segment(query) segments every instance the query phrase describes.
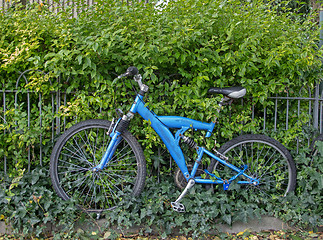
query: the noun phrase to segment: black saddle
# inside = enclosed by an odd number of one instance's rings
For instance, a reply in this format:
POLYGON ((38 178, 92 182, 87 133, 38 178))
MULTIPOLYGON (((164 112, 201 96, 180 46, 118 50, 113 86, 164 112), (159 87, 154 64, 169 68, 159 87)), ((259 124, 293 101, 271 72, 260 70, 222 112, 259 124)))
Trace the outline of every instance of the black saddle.
POLYGON ((208 90, 208 93, 211 94, 222 94, 227 97, 236 99, 239 98, 243 97, 246 93, 246 89, 240 86, 235 86, 237 87, 229 87, 223 88, 213 87, 208 90))

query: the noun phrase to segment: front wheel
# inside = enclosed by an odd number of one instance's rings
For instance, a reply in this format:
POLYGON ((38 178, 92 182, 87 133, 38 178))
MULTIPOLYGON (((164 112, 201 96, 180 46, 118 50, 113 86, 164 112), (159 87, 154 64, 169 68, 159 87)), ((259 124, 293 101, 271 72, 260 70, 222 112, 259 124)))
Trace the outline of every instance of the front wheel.
MULTIPOLYGON (((250 176, 259 180, 259 185, 245 184, 241 186, 252 192, 258 192, 266 196, 284 196, 295 189, 296 181, 296 167, 291 155, 287 149, 279 142, 267 136, 250 134, 251 135, 243 135, 233 139, 223 145, 219 150, 219 152, 225 155, 230 163, 240 168, 247 165, 247 169, 245 173, 250 176)), ((223 179, 229 179, 237 173, 213 159, 212 159, 208 168, 208 172, 212 172, 223 179)), ((249 179, 241 175, 234 181, 248 181, 249 179)))
POLYGON ((101 212, 104 210, 111 210, 117 206, 125 194, 139 195, 144 186, 146 171, 146 163, 142 149, 137 140, 127 131, 121 135, 122 139, 118 145, 112 158, 102 170, 97 172, 92 169, 98 165, 107 148, 110 138, 107 133, 111 123, 105 120, 88 120, 78 123, 70 128, 59 138, 54 147, 50 160, 50 173, 53 186, 58 195, 64 200, 68 200, 73 197, 79 207, 89 212, 101 212))

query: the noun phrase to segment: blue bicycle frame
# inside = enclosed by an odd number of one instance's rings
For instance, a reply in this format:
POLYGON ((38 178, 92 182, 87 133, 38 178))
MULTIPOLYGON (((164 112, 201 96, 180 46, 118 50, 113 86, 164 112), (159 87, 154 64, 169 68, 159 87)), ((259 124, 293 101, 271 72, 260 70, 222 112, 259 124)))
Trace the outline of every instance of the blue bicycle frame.
MULTIPOLYGON (((239 176, 242 175, 248 179, 247 181, 238 181, 237 184, 252 184, 256 185, 259 184, 259 180, 250 176, 245 173, 247 166, 243 166, 239 168, 231 164, 202 147, 197 147, 197 155, 198 155, 191 172, 189 172, 186 163, 183 153, 179 145, 181 137, 183 136, 184 132, 190 129, 207 131, 205 138, 206 137, 210 137, 215 126, 215 122, 207 123, 183 117, 175 116, 158 116, 153 112, 147 108, 143 100, 143 95, 137 94, 136 98, 130 109, 130 113, 133 114, 137 113, 152 124, 151 126, 161 138, 171 155, 183 174, 187 181, 192 178, 196 183, 211 184, 224 184, 226 190, 229 184, 239 176), (238 173, 229 179, 224 180, 205 170, 206 173, 210 175, 213 179, 204 179, 200 177, 195 177, 195 175, 204 153, 205 153, 210 157, 216 160, 222 164, 234 170, 234 171, 238 173), (171 133, 170 128, 178 129, 175 134, 175 136, 171 133)), ((111 133, 111 140, 107 149, 98 166, 93 169, 98 171, 103 169, 114 154, 116 147, 122 139, 121 133, 115 129, 121 119, 120 118, 111 133)))

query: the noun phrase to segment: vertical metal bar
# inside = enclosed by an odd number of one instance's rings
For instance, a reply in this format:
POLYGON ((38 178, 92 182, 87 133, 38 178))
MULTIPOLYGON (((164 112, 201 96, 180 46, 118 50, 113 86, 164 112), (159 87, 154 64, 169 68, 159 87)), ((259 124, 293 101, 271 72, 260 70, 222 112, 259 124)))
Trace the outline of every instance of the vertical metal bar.
POLYGON ((161 151, 159 146, 158 149, 158 163, 157 176, 157 180, 159 184, 160 182, 160 165, 161 151))
POLYGON ((318 129, 318 123, 319 107, 319 84, 316 84, 314 98, 315 98, 314 102, 313 111, 313 127, 316 129, 318 129))
MULTIPOLYGON (((3 92, 3 105, 4 115, 3 113, 4 124, 6 124, 6 95, 4 90, 3 92)), ((4 155, 4 174, 7 175, 7 160, 5 152, 4 155)), ((4 128, 4 135, 6 135, 6 131, 4 128)))
MULTIPOLYGON (((56 111, 57 115, 59 113, 60 103, 60 90, 58 89, 56 93, 56 111)), ((60 117, 56 117, 56 134, 58 135, 60 132, 60 117)), ((57 82, 58 80, 58 84, 60 83, 60 79, 58 76, 57 82)))
MULTIPOLYGON (((241 99, 241 103, 242 107, 244 106, 244 102, 242 97, 241 99)), ((244 120, 240 122, 242 123, 240 124, 244 125, 245 124, 244 120)), ((243 132, 241 129, 240 134, 243 134, 243 132)))
POLYGON ((278 102, 277 95, 276 93, 275 106, 274 121, 274 131, 278 130, 277 129, 277 108, 278 102))
POLYGON ((72 13, 72 17, 76 18, 75 17, 75 7, 76 7, 73 0, 72 0, 70 4, 72 4, 73 8, 72 13))
MULTIPOLYGON (((30 106, 30 92, 31 91, 27 90, 27 128, 29 132, 30 130, 30 117, 31 113, 30 106)), ((22 72, 17 80, 16 85, 17 92, 18 94, 18 89, 20 80, 23 76, 23 80, 24 78, 26 86, 28 83, 28 81, 25 75, 25 73, 31 71, 29 70, 22 72)), ((29 174, 31 167, 31 144, 30 146, 29 144, 27 154, 28 162, 28 166, 27 170, 29 174)), ((15 106, 17 103, 17 93, 15 96, 15 106)), ((17 123, 16 124, 17 126, 17 123)))
POLYGON ((322 131, 323 117, 323 110, 322 101, 320 101, 320 130, 319 128, 320 132, 321 134, 323 131, 322 131))
POLYGON ((287 95, 286 110, 286 130, 288 130, 289 124, 288 126, 289 116, 289 98, 288 100, 289 96, 289 91, 287 91, 287 95))
MULTIPOLYGON (((51 93, 52 103, 52 116, 54 116, 55 112, 54 96, 54 92, 51 93)), ((54 137, 55 125, 55 121, 53 118, 52 123, 52 142, 54 142, 54 137)))
MULTIPOLYGON (((254 105, 252 101, 252 122, 254 119, 254 105)), ((253 131, 252 130, 252 132, 253 132, 253 131)))
POLYGON ((57 14, 58 13, 60 4, 58 0, 55 4, 55 6, 54 13, 57 14))
POLYGON ((40 126, 40 148, 39 152, 40 150, 40 156, 39 154, 40 160, 40 166, 42 166, 42 144, 43 146, 42 141, 42 97, 40 93, 39 94, 39 110, 40 126))
POLYGON ((267 129, 266 128, 266 106, 264 109, 264 118, 263 116, 264 121, 263 126, 263 130, 267 129))
POLYGON ((323 23, 323 8, 320 8, 319 13, 320 29, 321 29, 320 32, 320 38, 319 47, 322 47, 323 43, 323 31, 322 27, 323 23))
MULTIPOLYGON (((312 105, 311 107, 312 103, 311 105, 312 101, 311 103, 312 100, 309 100, 309 108, 308 113, 310 117, 311 115, 311 109, 312 105)), ((309 94, 309 98, 311 98, 311 89, 308 89, 309 94)), ((310 138, 309 140, 308 138, 308 148, 310 146, 311 142, 310 138)), ((308 126, 311 126, 311 121, 309 121, 308 124, 308 126)))
POLYGON ((320 100, 320 133, 323 133, 323 128, 322 130, 323 126, 323 105, 322 107, 323 99, 323 90, 321 91, 320 100))
MULTIPOLYGON (((311 117, 311 113, 312 103, 311 105, 312 101, 311 103, 312 100, 309 100, 309 109, 308 113, 311 117)), ((313 97, 311 95, 311 91, 309 88, 308 92, 309 90, 309 98, 313 97)), ((311 126, 311 122, 309 120, 309 126, 311 126)))
MULTIPOLYGON (((15 94, 14 109, 15 107, 14 115, 18 114, 17 113, 17 97, 18 91, 17 88, 15 94)), ((17 120, 15 120, 15 125, 14 129, 17 130, 17 120)), ((16 166, 18 162, 18 159, 16 159, 16 166)))
MULTIPOLYGON (((319 48, 321 48, 323 44, 323 8, 321 7, 319 11, 320 30, 320 37, 319 48)), ((318 92, 318 96, 315 96, 315 99, 318 99, 323 97, 323 84, 322 80, 318 87, 317 88, 318 92), (321 96, 319 96, 319 92, 321 92, 321 96)), ((322 115, 322 102, 321 100, 321 104, 320 119, 316 121, 319 121, 320 123, 320 131, 322 134, 322 120, 323 122, 322 115)), ((315 128, 315 123, 317 122, 314 122, 314 126, 315 128)), ((317 115, 318 117, 318 112, 317 115)), ((317 105, 319 105, 318 103, 317 105)))
MULTIPOLYGON (((298 119, 299 121, 300 111, 300 100, 298 100, 298 108, 297 113, 298 119)), ((299 137, 297 137, 297 154, 299 151, 299 137)))
MULTIPOLYGON (((63 128, 65 132, 66 129, 66 118, 64 115, 63 122, 63 128)), ((66 103, 67 101, 66 96, 66 92, 64 92, 64 105, 66 108, 66 103)))
MULTIPOLYGON (((28 89, 27 92, 27 112, 28 120, 27 125, 28 123, 27 127, 28 125, 28 131, 30 131, 30 93, 28 89)), ((29 145, 28 148, 28 173, 30 173, 31 165, 31 145, 29 145)))

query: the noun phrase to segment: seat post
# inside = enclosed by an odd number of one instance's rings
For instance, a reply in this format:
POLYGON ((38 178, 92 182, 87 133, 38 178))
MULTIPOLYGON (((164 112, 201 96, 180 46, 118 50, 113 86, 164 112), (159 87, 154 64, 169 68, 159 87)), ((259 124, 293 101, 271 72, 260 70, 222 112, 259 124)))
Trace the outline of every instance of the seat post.
MULTIPOLYGON (((228 97, 223 97, 218 105, 219 105, 219 109, 218 107, 217 112, 220 113, 223 108, 223 106, 228 105, 230 105, 233 101, 234 100, 228 97), (227 105, 226 102, 227 102, 229 101, 229 102, 227 105)), ((213 122, 215 123, 217 121, 217 117, 215 117, 215 120, 213 122)))

